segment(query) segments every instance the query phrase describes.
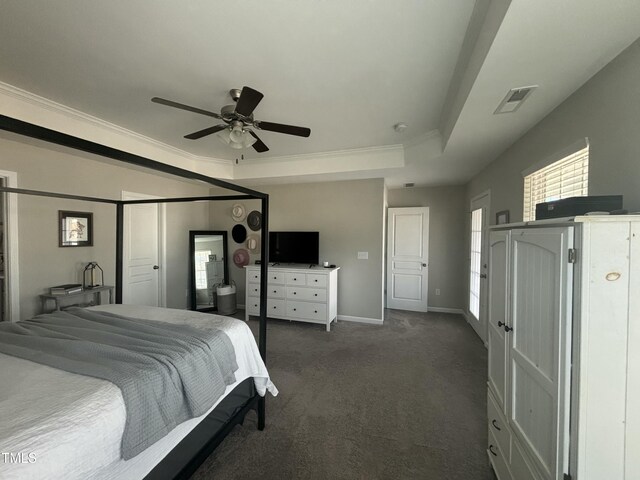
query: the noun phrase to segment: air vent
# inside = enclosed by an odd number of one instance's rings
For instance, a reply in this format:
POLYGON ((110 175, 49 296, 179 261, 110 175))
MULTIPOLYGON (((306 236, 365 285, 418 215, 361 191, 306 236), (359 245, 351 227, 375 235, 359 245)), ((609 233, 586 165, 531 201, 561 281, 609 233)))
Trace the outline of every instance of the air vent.
POLYGON ((413 183, 406 183, 405 182, 404 187, 413 187, 416 185, 413 183))
POLYGON ((494 112, 494 114, 509 113, 515 112, 537 87, 535 84, 534 86, 530 86, 515 88, 510 90, 494 112))

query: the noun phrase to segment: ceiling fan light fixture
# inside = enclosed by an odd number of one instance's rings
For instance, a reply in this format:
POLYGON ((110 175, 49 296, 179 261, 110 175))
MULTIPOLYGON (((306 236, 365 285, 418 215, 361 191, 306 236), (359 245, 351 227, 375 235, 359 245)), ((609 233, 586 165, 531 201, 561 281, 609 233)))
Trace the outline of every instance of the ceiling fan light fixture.
POLYGON ((235 124, 234 124, 230 131, 230 141, 236 143, 242 143, 244 133, 244 129, 243 129, 241 124, 237 123, 235 124))
POLYGON ((232 142, 230 136, 231 132, 230 128, 226 128, 216 133, 216 136, 224 143, 228 145, 232 142))

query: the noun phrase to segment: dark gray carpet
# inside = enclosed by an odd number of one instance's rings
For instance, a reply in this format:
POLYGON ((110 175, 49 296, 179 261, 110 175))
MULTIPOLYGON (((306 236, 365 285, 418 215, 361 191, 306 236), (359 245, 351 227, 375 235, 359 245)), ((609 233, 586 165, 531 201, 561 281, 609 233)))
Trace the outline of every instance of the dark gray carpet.
MULTIPOLYGON (((273 479, 408 479, 489 480, 494 478, 486 457, 486 348, 460 315, 430 313, 426 314, 388 310, 383 327, 340 321, 329 334, 319 325, 270 320, 268 330, 268 369, 281 395, 267 398, 267 425, 263 432, 256 430, 256 414, 251 411, 242 427, 237 426, 192 478, 221 480, 254 478, 273 479)), ((251 319, 250 326, 256 335, 258 321, 251 319)))

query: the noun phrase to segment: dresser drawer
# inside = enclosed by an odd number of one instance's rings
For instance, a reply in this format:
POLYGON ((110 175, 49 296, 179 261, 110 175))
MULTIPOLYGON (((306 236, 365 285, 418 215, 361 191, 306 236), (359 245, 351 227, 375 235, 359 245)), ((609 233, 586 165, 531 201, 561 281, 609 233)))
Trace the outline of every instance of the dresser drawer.
POLYGON ((258 297, 248 297, 247 300, 245 307, 248 314, 251 315, 258 316, 260 313, 260 302, 258 297))
POLYGON ((281 316, 285 315, 285 301, 277 299, 267 299, 267 316, 281 316))
POLYGON ((267 297, 270 298, 285 298, 285 287, 281 285, 276 285, 270 284, 267 288, 267 297))
POLYGON ((488 438, 489 445, 487 451, 488 457, 498 479, 499 480, 511 480, 512 478, 511 474, 507 466, 507 462, 503 455, 502 451, 500 449, 491 429, 489 429, 488 438))
POLYGON ((268 284, 284 285, 285 281, 285 276, 283 272, 271 271, 269 272, 268 273, 268 284))
POLYGON ((327 297, 326 290, 324 289, 309 288, 295 287, 286 287, 286 298, 290 300, 300 300, 320 302, 325 302, 327 297))
POLYGON ((306 277, 307 281, 307 285, 312 286, 322 287, 326 287, 327 283, 327 277, 326 275, 314 274, 307 274, 306 277))
POLYGON ((507 463, 509 463, 511 458, 511 434, 506 424, 506 420, 492 394, 489 389, 487 404, 487 411, 488 427, 493 433, 496 440, 506 459, 507 463))
POLYGON ((248 282, 253 283, 260 283, 261 276, 261 272, 259 270, 255 271, 253 270, 249 270, 251 271, 247 271, 248 282))
POLYGON ((324 321, 326 318, 326 304, 321 304, 293 301, 287 301, 287 316, 313 320, 319 320, 324 321))
POLYGON ((306 285, 306 273, 290 272, 285 272, 285 280, 287 285, 306 285))
POLYGON ((248 284, 247 287, 247 293, 246 291, 247 296, 254 297, 259 297, 260 295, 260 285, 258 284, 248 284))

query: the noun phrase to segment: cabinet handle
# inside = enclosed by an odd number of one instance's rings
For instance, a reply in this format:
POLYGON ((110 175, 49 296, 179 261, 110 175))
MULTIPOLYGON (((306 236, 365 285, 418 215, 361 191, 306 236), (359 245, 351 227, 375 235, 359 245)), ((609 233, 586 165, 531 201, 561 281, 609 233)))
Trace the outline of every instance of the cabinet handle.
POLYGON ((492 423, 492 425, 496 430, 501 431, 501 428, 496 424, 496 420, 494 418, 491 423, 492 423))
POLYGON ((498 324, 499 327, 503 327, 505 331, 505 332, 509 333, 507 332, 513 331, 513 328, 506 325, 506 323, 499 321, 498 324))
POLYGON ((492 455, 497 457, 497 453, 493 451, 493 445, 490 445, 489 448, 489 450, 492 455))

